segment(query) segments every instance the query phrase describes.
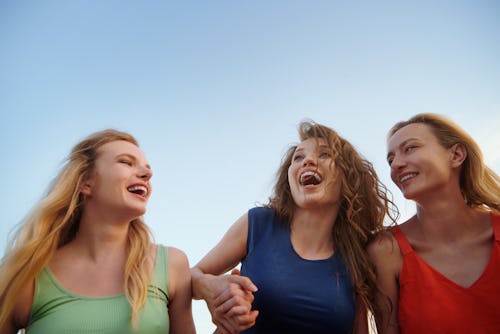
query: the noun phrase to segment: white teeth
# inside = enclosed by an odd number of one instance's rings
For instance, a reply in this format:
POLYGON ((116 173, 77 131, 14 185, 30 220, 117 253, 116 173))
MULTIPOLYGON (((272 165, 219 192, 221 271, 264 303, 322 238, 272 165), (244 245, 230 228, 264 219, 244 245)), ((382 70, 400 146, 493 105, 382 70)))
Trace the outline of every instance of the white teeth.
POLYGON ((134 193, 139 194, 142 196, 146 196, 147 194, 147 188, 144 186, 138 185, 134 185, 136 186, 132 186, 128 188, 127 189, 127 190, 134 193))
POLYGON ((409 173, 411 174, 407 174, 400 178, 400 183, 402 183, 407 180, 411 178, 416 176, 418 174, 414 173, 409 173))
POLYGON ((321 176, 315 172, 311 171, 308 171, 301 174, 300 179, 300 183, 303 184, 308 179, 312 177, 316 180, 317 183, 320 183, 322 180, 321 176))

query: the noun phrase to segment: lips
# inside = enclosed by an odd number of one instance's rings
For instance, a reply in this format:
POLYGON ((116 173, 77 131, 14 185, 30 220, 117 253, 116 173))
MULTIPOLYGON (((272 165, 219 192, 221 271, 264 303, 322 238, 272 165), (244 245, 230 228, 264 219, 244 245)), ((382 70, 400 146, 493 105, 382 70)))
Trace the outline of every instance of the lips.
POLYGON ((317 185, 321 183, 322 181, 322 177, 317 172, 313 171, 306 171, 300 175, 300 181, 299 179, 300 184, 304 186, 311 185, 317 185))
POLYGON ((140 184, 136 184, 127 188, 128 191, 135 194, 139 195, 143 197, 147 197, 148 193, 148 188, 144 185, 140 184))
POLYGON ((400 184, 401 184, 408 180, 413 178, 419 174, 417 173, 408 173, 406 174, 405 174, 401 176, 400 176, 399 180, 400 184))

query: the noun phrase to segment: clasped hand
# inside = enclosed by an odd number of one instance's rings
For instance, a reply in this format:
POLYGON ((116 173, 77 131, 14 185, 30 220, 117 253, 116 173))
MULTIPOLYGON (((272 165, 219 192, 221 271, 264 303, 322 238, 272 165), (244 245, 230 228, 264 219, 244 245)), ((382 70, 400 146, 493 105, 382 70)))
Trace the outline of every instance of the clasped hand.
POLYGON ((251 309, 254 298, 253 293, 258 290, 249 278, 241 276, 238 269, 233 269, 230 275, 223 275, 217 277, 218 292, 215 296, 212 301, 208 303, 212 318, 213 323, 218 327, 213 334, 236 334, 254 325, 259 311, 251 309))

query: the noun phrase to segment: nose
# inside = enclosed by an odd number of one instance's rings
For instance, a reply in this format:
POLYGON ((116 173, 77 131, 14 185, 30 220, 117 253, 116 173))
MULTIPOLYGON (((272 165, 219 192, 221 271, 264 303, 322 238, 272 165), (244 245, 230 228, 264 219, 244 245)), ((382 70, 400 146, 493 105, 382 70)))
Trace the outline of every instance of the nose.
POLYGON ((138 175, 142 180, 149 181, 151 178, 153 174, 152 170, 150 168, 146 167, 142 166, 144 167, 139 167, 138 175))
POLYGON ((304 157, 303 162, 303 166, 316 166, 317 164, 317 160, 313 154, 308 154, 304 157))
POLYGON ((398 155, 394 155, 390 166, 392 171, 395 171, 400 169, 406 166, 406 162, 398 155))

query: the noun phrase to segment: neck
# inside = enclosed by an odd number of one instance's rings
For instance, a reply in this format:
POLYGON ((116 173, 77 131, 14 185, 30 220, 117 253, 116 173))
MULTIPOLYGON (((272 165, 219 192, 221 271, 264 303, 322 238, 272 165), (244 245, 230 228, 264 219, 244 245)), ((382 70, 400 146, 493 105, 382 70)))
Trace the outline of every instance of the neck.
POLYGON ((79 248, 81 252, 89 257, 93 262, 124 255, 126 253, 127 239, 130 222, 122 219, 118 220, 111 217, 100 214, 94 214, 101 211, 89 210, 87 208, 83 210, 78 232, 73 242, 73 246, 79 248))
POLYGON ((435 198, 431 201, 427 201, 424 203, 417 203, 417 212, 415 217, 418 221, 418 225, 424 235, 428 238, 455 240, 475 232, 475 227, 478 226, 477 221, 479 212, 476 210, 467 206, 461 195, 454 198, 444 197, 439 199, 435 198))
POLYGON ((291 237, 292 243, 297 253, 303 257, 311 259, 326 258, 332 255, 334 249, 332 231, 337 214, 338 209, 320 210, 309 210, 297 208, 291 222, 291 237))

